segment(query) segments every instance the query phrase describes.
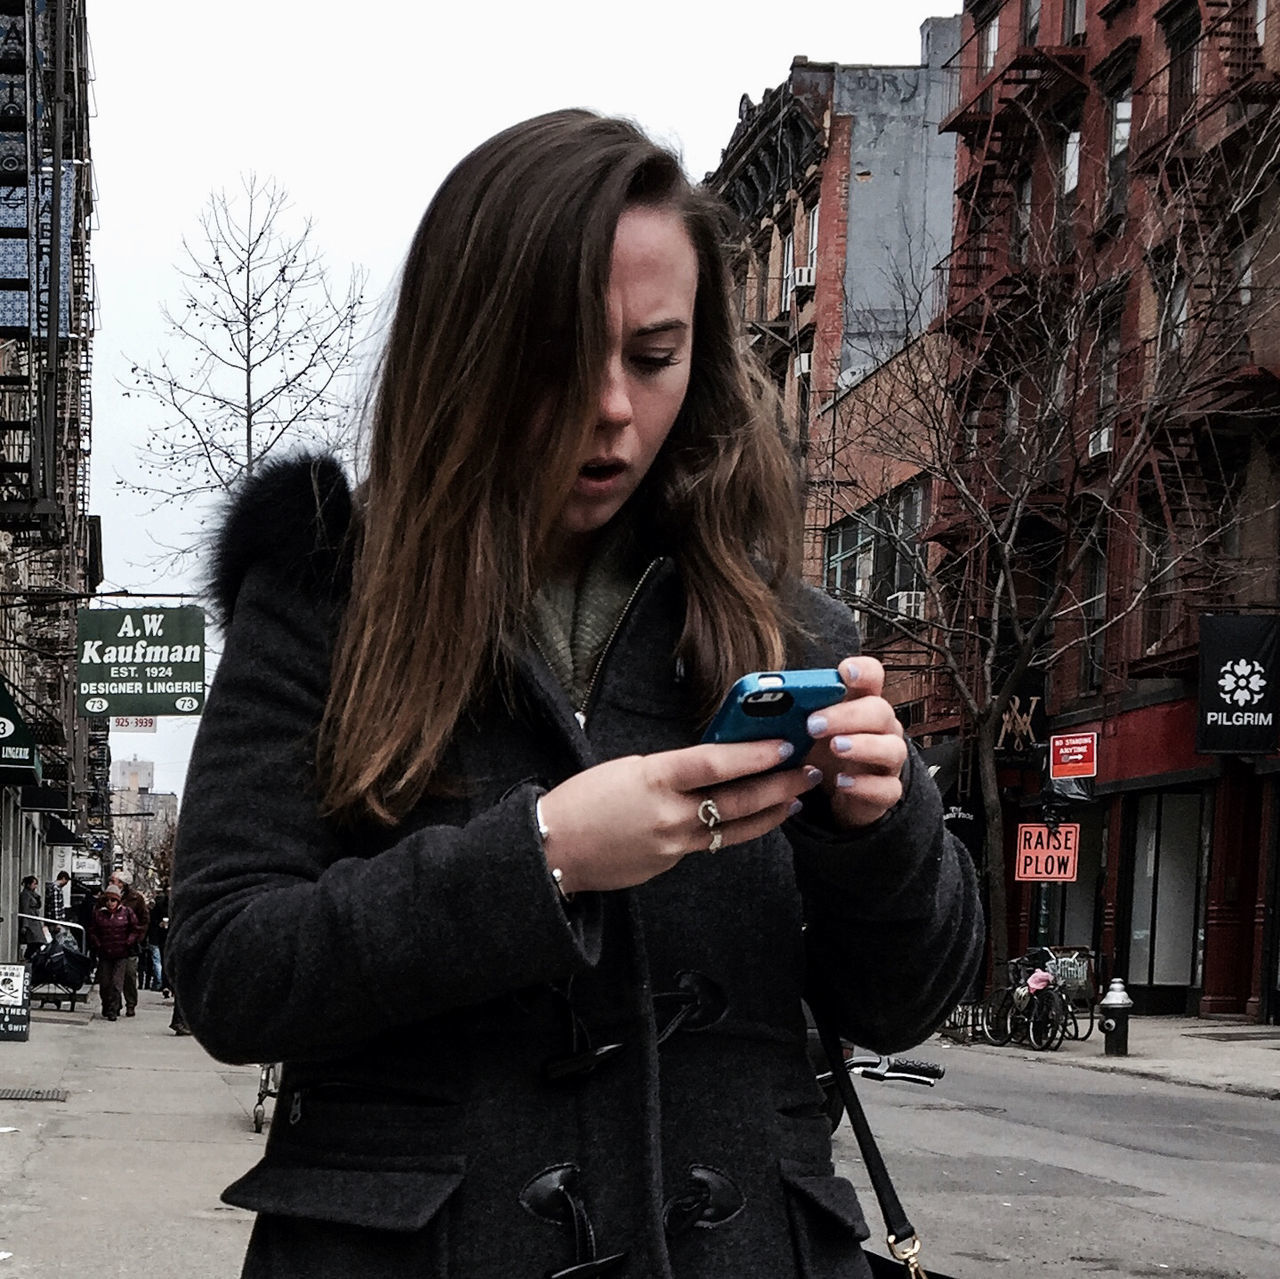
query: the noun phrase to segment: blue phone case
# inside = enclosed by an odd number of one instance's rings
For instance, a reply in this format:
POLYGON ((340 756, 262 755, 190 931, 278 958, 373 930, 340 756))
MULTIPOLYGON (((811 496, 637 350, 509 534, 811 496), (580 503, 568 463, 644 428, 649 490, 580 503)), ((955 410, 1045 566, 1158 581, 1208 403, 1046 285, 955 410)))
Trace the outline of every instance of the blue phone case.
POLYGON ((746 675, 733 686, 703 737, 704 742, 740 742, 778 738, 788 740, 795 749, 794 755, 780 764, 780 768, 796 767, 804 758, 814 743, 805 726, 809 715, 843 700, 846 688, 836 669, 769 671, 746 675))

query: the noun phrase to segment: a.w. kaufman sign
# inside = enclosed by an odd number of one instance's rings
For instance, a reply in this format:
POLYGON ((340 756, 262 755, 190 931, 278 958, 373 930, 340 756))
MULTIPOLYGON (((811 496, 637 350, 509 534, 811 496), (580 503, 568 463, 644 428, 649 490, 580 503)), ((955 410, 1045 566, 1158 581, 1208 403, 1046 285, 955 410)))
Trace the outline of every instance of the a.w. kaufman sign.
POLYGON ((1199 643, 1199 693, 1196 744, 1196 753, 1274 754, 1280 741, 1280 617, 1248 615, 1205 615, 1200 618, 1199 643))
POLYGON ((205 622, 203 610, 195 605, 172 608, 116 609, 81 609, 78 618, 77 659, 77 711, 86 715, 169 716, 199 715, 205 700, 205 622))

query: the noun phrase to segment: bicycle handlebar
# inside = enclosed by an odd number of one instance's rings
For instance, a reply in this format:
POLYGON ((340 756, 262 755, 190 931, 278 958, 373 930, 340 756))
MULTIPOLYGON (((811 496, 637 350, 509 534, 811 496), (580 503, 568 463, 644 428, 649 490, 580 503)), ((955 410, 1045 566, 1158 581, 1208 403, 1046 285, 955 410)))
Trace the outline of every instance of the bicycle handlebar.
POLYGON ((845 1062, 847 1070, 862 1077, 882 1081, 903 1081, 931 1087, 945 1076, 945 1067, 933 1062, 888 1056, 868 1056, 853 1056, 845 1062))
MULTIPOLYGON (((843 1064, 848 1073, 855 1073, 862 1077, 879 1081, 891 1081, 908 1082, 931 1087, 945 1076, 945 1067, 932 1062, 872 1054, 849 1056, 843 1064)), ((831 1071, 824 1071, 817 1076, 819 1084, 825 1086, 831 1082, 831 1071)))

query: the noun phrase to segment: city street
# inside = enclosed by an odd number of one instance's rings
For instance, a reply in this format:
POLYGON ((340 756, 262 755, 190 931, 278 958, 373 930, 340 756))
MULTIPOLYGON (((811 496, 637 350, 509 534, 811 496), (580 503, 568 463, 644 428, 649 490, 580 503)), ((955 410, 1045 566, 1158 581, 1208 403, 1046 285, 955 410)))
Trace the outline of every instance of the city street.
MULTIPOLYGON (((933 1040, 918 1052, 946 1065, 946 1079, 935 1089, 865 1082, 859 1088, 909 1213, 926 1243, 925 1261, 961 1276, 1193 1276, 1197 1279, 1272 1279, 1280 1249, 1280 1135, 1276 1126, 1277 1029, 1162 1019, 1134 1025, 1132 1058, 1104 1058, 1097 1037, 1050 1055, 933 1040), (1200 1081, 1191 1087, 1134 1072, 1200 1081)), ((170 1005, 144 991, 137 1019, 107 1024, 83 1009, 35 1011, 30 1042, 0 1044, 0 1091, 63 1090, 66 1100, 0 1100, 0 1279, 135 1278, 227 1279, 237 1273, 251 1218, 218 1202, 219 1191, 255 1160, 264 1139, 251 1130, 258 1071, 214 1063, 194 1040, 169 1034, 170 1005)), ((837 1160, 860 1188, 869 1221, 876 1212, 847 1125, 837 1140, 837 1160)))
MULTIPOLYGON (((944 1081, 932 1090, 904 1084, 862 1083, 859 1091, 906 1209, 925 1243, 924 1262, 957 1275, 1100 1277, 1174 1275, 1197 1279, 1280 1275, 1280 1222, 1274 1209, 1280 1194, 1280 1144, 1276 1101, 1072 1067, 1067 1059, 979 1047, 957 1047, 934 1041, 926 1052, 948 1068, 944 1081)), ((859 1189, 869 1220, 875 1207, 847 1124, 839 1139, 840 1163, 859 1189)))

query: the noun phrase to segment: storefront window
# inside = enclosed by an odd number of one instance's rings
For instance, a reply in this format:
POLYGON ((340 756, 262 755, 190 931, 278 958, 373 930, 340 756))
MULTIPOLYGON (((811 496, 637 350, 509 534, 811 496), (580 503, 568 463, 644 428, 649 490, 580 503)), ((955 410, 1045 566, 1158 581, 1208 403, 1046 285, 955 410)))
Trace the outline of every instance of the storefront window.
POLYGON ((1179 1012, 1185 1004, 1186 991, 1197 984, 1202 943, 1202 879, 1207 826, 1206 803, 1201 791, 1148 793, 1138 797, 1133 851, 1128 964, 1129 987, 1167 988, 1163 1001, 1148 1003, 1148 1011, 1179 1012))

